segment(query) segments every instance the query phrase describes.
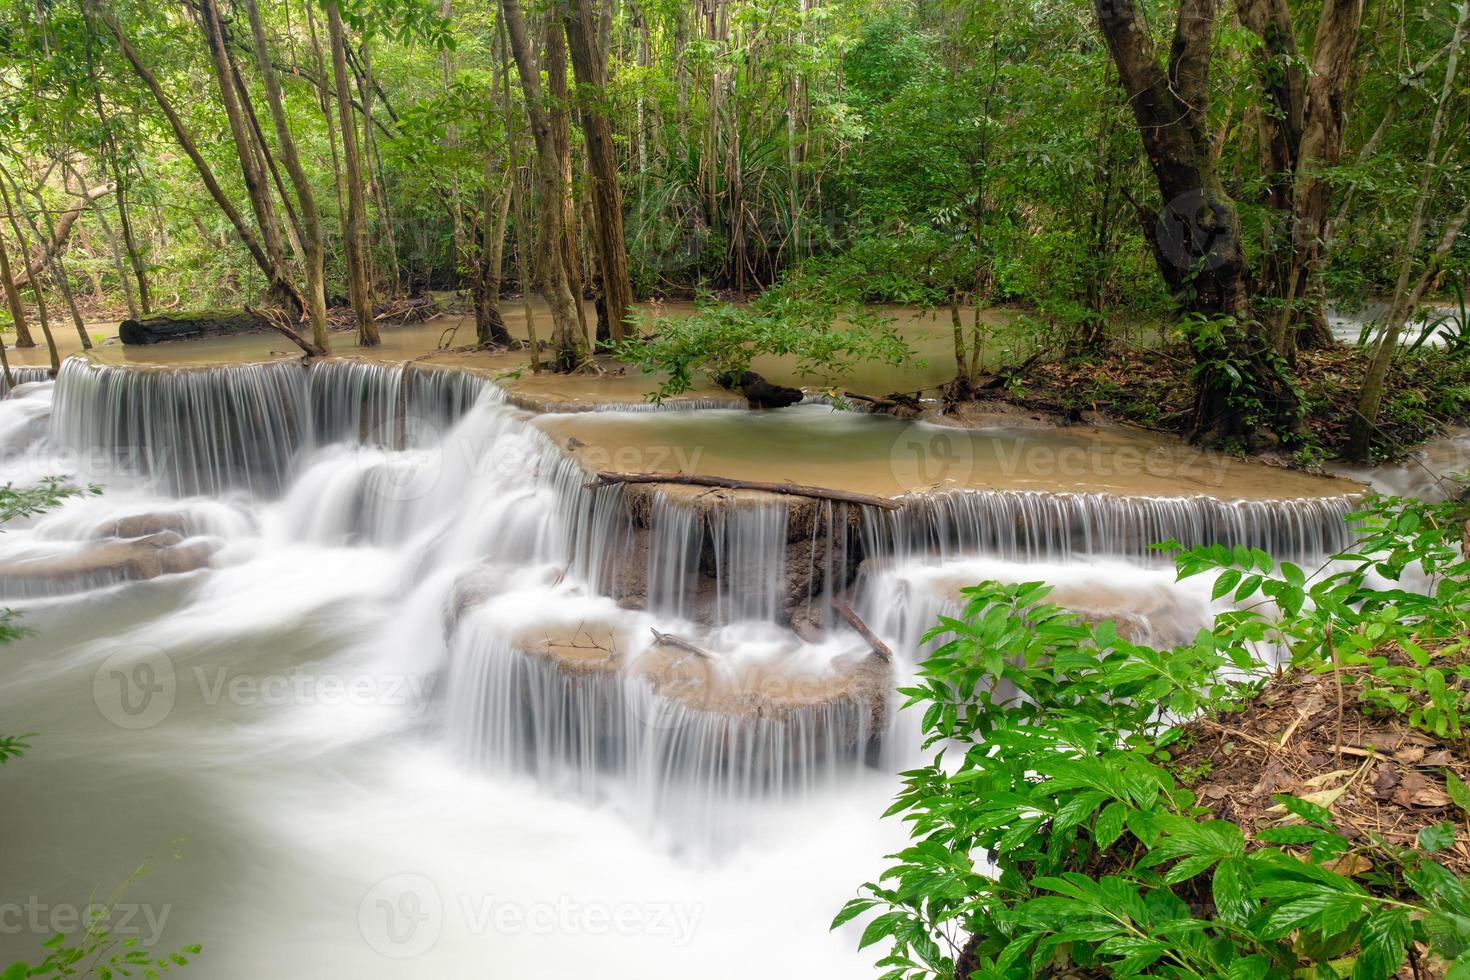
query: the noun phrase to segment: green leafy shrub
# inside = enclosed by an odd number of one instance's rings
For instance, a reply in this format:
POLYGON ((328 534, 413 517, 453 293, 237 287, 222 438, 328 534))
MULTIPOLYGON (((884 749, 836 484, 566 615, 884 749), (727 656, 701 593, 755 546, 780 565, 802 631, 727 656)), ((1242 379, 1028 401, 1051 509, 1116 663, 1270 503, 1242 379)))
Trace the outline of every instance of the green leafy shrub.
MULTIPOLYGON (((873 911, 860 945, 889 941, 884 978, 1076 975, 1223 977, 1238 980, 1308 976, 1379 980, 1393 975, 1418 946, 1445 961, 1449 977, 1470 977, 1470 885, 1440 859, 1457 834, 1448 821, 1424 826, 1413 848, 1343 832, 1328 805, 1280 794, 1281 821, 1249 835, 1235 822, 1218 819, 1190 788, 1200 773, 1173 766, 1174 753, 1191 720, 1237 710, 1276 675, 1272 651, 1287 651, 1293 671, 1339 671, 1354 665, 1367 710, 1399 713, 1424 730, 1454 737, 1464 710, 1458 684, 1470 597, 1470 570, 1455 544, 1462 518, 1451 507, 1379 499, 1357 514, 1357 546, 1314 574, 1247 548, 1202 547, 1178 555, 1180 577, 1215 573, 1214 593, 1238 604, 1188 645, 1165 651, 1127 641, 1110 622, 1092 625, 1046 601, 1046 585, 985 583, 969 589, 961 618, 944 618, 925 638, 944 641, 924 663, 907 705, 924 707, 925 745, 940 749, 930 764, 903 774, 904 788, 888 812, 909 822, 914 843, 837 915, 834 926, 873 911), (1368 857, 1369 873, 1355 874, 1339 860, 1350 852, 1368 857)), ((1457 806, 1470 812, 1470 790, 1451 775, 1446 785, 1457 806)))

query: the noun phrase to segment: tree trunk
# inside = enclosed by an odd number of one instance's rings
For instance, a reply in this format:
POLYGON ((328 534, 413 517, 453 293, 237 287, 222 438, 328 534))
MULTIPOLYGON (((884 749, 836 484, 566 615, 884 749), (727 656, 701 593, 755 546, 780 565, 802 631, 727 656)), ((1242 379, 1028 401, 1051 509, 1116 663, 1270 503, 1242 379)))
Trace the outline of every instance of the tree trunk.
POLYGON ((190 159, 211 197, 230 222, 237 235, 250 253, 256 264, 271 282, 283 281, 284 272, 272 264, 260 241, 246 224, 241 214, 219 184, 211 168, 200 152, 192 136, 155 77, 128 40, 115 16, 96 0, 84 0, 87 10, 97 16, 115 37, 121 51, 133 70, 144 83, 170 124, 180 147, 190 159))
POLYGON ((550 308, 553 324, 553 341, 558 369, 570 371, 580 365, 587 356, 586 336, 580 331, 560 252, 564 232, 562 215, 567 193, 554 141, 551 120, 544 105, 539 70, 532 48, 528 29, 518 0, 500 0, 512 55, 516 63, 524 95, 534 143, 537 180, 542 202, 539 211, 541 236, 548 258, 539 274, 541 290, 550 308))
POLYGON ((103 150, 106 161, 111 168, 122 239, 137 287, 139 311, 144 315, 149 314, 151 304, 145 267, 127 208, 123 171, 109 118, 105 110, 98 81, 94 53, 94 29, 91 17, 87 15, 85 21, 85 43, 88 72, 93 104, 103 136, 103 150))
POLYGON ((504 242, 510 207, 512 170, 508 167, 497 188, 494 182, 495 172, 491 160, 487 157, 482 201, 481 238, 478 266, 474 287, 477 343, 483 346, 505 346, 512 342, 499 309, 504 242))
POLYGON ((626 321, 632 305, 632 290, 629 278, 623 220, 619 170, 605 95, 607 80, 607 52, 595 45, 595 21, 590 0, 570 0, 565 20, 567 40, 574 72, 591 177, 591 199, 594 215, 592 225, 601 283, 601 293, 612 339, 616 342, 623 340, 626 321))
MULTIPOLYGON (((7 305, 17 333, 17 346, 34 346, 34 341, 30 336, 23 304, 13 276, 8 253, 3 234, 0 234, 0 284, 3 288, 7 305), (28 343, 22 344, 22 338, 28 343)), ((7 366, 7 385, 9 385, 8 370, 7 366)))
POLYGON ((1219 0, 1181 0, 1167 67, 1160 64, 1146 19, 1133 0, 1094 0, 1094 13, 1134 115, 1164 205, 1157 211, 1140 207, 1143 230, 1151 242, 1160 273, 1185 312, 1197 320, 1191 334, 1199 364, 1191 433, 1196 442, 1247 439, 1261 426, 1295 424, 1298 403, 1292 390, 1278 375, 1256 325, 1250 321, 1246 266, 1237 211, 1216 170, 1211 134, 1207 130, 1211 45, 1219 0), (1262 404, 1265 418, 1251 418, 1239 408, 1243 399, 1262 404))
MULTIPOLYGON (((42 250, 42 262, 62 295, 83 349, 90 349, 92 345, 67 275, 62 257, 62 244, 66 237, 51 216, 38 189, 32 192, 38 210, 45 219, 47 229, 44 233, 32 216, 21 212, 37 241, 46 241, 49 245, 42 250)), ((15 203, 18 210, 22 192, 20 185, 9 172, 0 167, 0 175, 9 179, 15 196, 15 203)), ((47 339, 55 360, 55 345, 47 328, 47 339)), ((28 260, 27 265, 27 279, 33 273, 28 260)), ((75 209, 79 213, 84 204, 75 209)), ((43 319, 43 328, 49 326, 43 319)))
POLYGON ((372 303, 365 252, 365 230, 366 220, 361 163, 348 79, 345 32, 337 0, 324 0, 332 58, 339 124, 342 139, 348 205, 344 244, 347 256, 349 296, 357 325, 359 346, 377 346, 380 342, 380 336, 372 311, 372 303))
POLYGON ((288 273, 285 250, 279 224, 253 134, 244 115, 228 55, 216 0, 200 0, 200 15, 225 113, 234 142, 246 191, 254 213, 269 265, 269 293, 278 305, 289 307, 294 303, 298 310, 303 306, 288 273))
POLYGON ((1453 91, 1460 49, 1465 42, 1470 21, 1470 0, 1462 0, 1441 89, 1433 117, 1410 224, 1400 259, 1394 298, 1386 315, 1381 336, 1364 380, 1350 434, 1347 454, 1349 459, 1368 463, 1373 443, 1373 432, 1384 392, 1384 383, 1404 325, 1418 303, 1433 271, 1453 246, 1470 213, 1470 203, 1450 221, 1418 282, 1410 286, 1417 253, 1425 228, 1433 180, 1438 168, 1438 146, 1443 133, 1446 109, 1453 91))
POLYGON ((571 97, 568 87, 566 38, 562 22, 554 6, 547 9, 543 23, 545 62, 543 67, 548 81, 548 104, 553 144, 561 177, 561 204, 559 252, 565 271, 568 289, 574 298, 573 310, 588 349, 593 348, 593 336, 587 321, 584 304, 585 282, 579 251, 578 218, 574 195, 570 114, 571 97))
MULTIPOLYGON (((11 229, 16 239, 24 262, 27 278, 32 289, 37 307, 37 318, 47 345, 53 372, 59 370, 59 356, 50 326, 47 305, 38 274, 32 265, 25 239, 15 215, 15 209, 18 202, 12 200, 6 187, 4 179, 0 177, 0 201, 4 204, 11 229)), ((17 347, 21 346, 18 340, 17 347)))
POLYGON ((296 193, 301 215, 307 291, 307 310, 310 320, 313 344, 324 350, 330 349, 326 313, 324 239, 321 219, 310 180, 301 163, 285 110, 279 80, 270 57, 257 0, 244 0, 251 31, 254 54, 264 87, 281 154, 296 193))

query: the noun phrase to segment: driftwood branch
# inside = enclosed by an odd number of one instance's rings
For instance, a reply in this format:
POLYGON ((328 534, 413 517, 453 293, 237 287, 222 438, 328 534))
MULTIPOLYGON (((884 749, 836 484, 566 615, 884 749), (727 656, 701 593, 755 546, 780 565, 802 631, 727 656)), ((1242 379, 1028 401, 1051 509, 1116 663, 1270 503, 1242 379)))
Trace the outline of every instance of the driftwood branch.
POLYGON ((739 490, 752 490, 870 506, 890 510, 900 510, 903 504, 894 499, 856 492, 786 483, 764 482, 695 474, 673 473, 620 473, 603 471, 596 474, 596 480, 585 485, 588 490, 625 483, 642 484, 671 484, 701 486, 739 490))
MULTIPOLYGON (((32 262, 33 267, 40 269, 47 268, 52 260, 65 246, 73 228, 84 211, 96 200, 112 192, 114 187, 110 182, 91 188, 81 197, 80 202, 62 212, 56 223, 54 234, 37 250, 37 256, 32 262)), ((20 271, 15 278, 16 288, 25 287, 29 282, 29 274, 20 271)))
POLYGON ((650 631, 654 638, 655 645, 665 645, 684 651, 708 660, 713 658, 711 654, 695 645, 673 634, 662 633, 650 626, 650 631))
POLYGON ((843 391, 844 397, 869 404, 873 412, 893 415, 906 418, 918 416, 923 413, 924 407, 916 392, 913 396, 900 392, 894 392, 882 397, 875 397, 852 391, 843 391))
POLYGON ((255 313, 263 317, 272 327, 285 336, 304 351, 308 357, 317 357, 324 356, 327 352, 312 341, 301 334, 291 325, 289 317, 282 311, 275 309, 252 310, 246 306, 247 311, 255 313))
POLYGON ((833 596, 830 601, 834 610, 868 642, 874 654, 885 663, 892 663, 894 658, 892 650, 875 634, 871 630, 848 604, 841 598, 833 596))

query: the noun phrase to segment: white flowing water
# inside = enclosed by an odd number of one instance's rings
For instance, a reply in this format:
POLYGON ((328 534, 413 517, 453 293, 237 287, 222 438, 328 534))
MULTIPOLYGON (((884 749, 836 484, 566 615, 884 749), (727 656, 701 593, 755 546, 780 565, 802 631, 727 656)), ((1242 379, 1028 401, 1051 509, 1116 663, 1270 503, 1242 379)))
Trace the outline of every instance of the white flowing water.
POLYGON ((587 490, 585 473, 491 385, 463 374, 347 362, 154 372, 68 362, 57 382, 19 384, 0 404, 0 478, 24 485, 53 473, 104 487, 0 532, 0 587, 34 633, 0 649, 0 733, 38 732, 27 755, 0 767, 0 963, 39 955, 52 932, 78 935, 81 912, 146 863, 110 914, 114 931, 160 951, 199 941, 206 950, 189 972, 210 977, 626 977, 871 976, 875 953, 857 953, 854 926, 828 934, 829 918, 905 839, 903 825, 879 819, 914 753, 913 718, 883 710, 865 642, 844 627, 798 637, 788 626, 790 553, 814 564, 803 594, 830 628, 826 595, 844 593, 900 656, 879 689, 903 682, 933 615, 953 608, 956 589, 985 577, 1054 579, 1082 614, 1113 613, 1140 637, 1171 642, 1207 621, 1209 595, 1148 564, 1146 546, 1158 537, 1224 540, 1319 555, 1340 541, 1345 500, 1237 504, 1193 497, 1132 500, 1089 494, 962 493, 875 517, 831 505, 801 528, 786 503, 696 512, 684 498, 655 497, 641 554, 622 490, 587 490), (152 578, 132 568, 46 578, 35 568, 85 558, 127 522, 174 526, 167 548, 205 548, 207 566, 152 578), (696 638, 711 655, 656 658, 650 629, 696 638), (637 562, 646 565, 646 593, 638 603, 614 599, 611 584, 637 562), (696 623, 699 579, 713 582, 711 611, 696 623), (852 548, 867 557, 849 584, 842 560, 852 548))

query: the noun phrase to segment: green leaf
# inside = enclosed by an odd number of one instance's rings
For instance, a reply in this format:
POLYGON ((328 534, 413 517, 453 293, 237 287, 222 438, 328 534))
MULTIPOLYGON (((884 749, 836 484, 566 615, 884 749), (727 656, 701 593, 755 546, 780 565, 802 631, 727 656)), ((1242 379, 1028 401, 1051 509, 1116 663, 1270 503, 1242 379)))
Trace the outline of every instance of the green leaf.
POLYGON ((1369 917, 1360 934, 1360 950, 1353 968, 1353 980, 1386 980, 1394 975, 1404 960, 1408 943, 1412 937, 1412 925, 1408 911, 1402 908, 1379 912, 1369 917))
MULTIPOLYGON (((833 919, 829 929, 835 929, 879 904, 877 900, 865 898, 855 898, 847 902, 833 919)), ((185 950, 192 952, 197 952, 197 950, 185 950)))
POLYGON ((1429 853, 1441 851, 1453 845, 1455 837, 1455 828, 1453 823, 1449 821, 1427 826, 1420 829, 1417 836, 1417 841, 1420 848, 1429 853))
POLYGON ((1218 914, 1226 924, 1239 927, 1246 925, 1256 905, 1250 897, 1250 882, 1248 866, 1242 857, 1232 857, 1224 860, 1216 867, 1212 883, 1212 894, 1218 914))
POLYGON ((905 924, 909 914, 901 910, 896 910, 882 914, 871 921, 865 929, 859 941, 859 949, 865 948, 883 939, 895 936, 901 925, 905 924))
POLYGON ((1272 797, 1290 812, 1318 826, 1329 830, 1335 827, 1331 813, 1328 809, 1318 804, 1287 794, 1277 794, 1272 797))
POLYGON ((1228 569, 1220 574, 1216 581, 1212 590, 1212 599, 1218 600, 1235 589, 1242 577, 1242 572, 1237 569, 1228 569))
POLYGON ((1106 849, 1116 842, 1122 834, 1127 808, 1123 803, 1114 801, 1098 813, 1094 828, 1094 841, 1100 849, 1106 849))

